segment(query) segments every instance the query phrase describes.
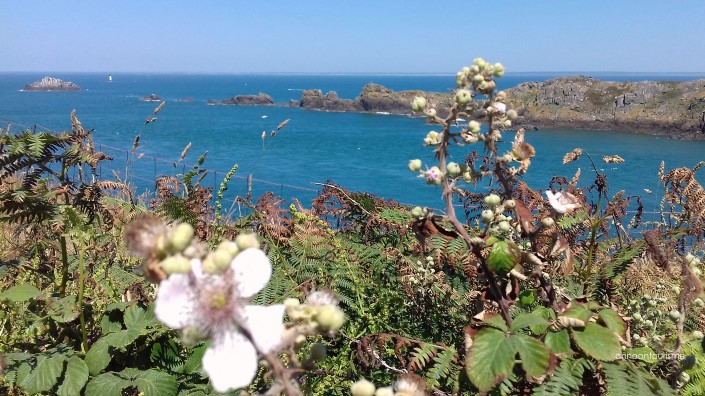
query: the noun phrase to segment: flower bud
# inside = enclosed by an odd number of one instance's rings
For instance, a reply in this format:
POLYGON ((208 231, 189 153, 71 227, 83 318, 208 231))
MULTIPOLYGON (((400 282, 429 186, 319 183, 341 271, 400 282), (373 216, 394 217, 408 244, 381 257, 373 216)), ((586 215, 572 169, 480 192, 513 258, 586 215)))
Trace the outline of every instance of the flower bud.
POLYGON ((374 396, 395 396, 395 393, 392 387, 383 387, 383 388, 376 389, 378 390, 374 393, 374 396))
POLYGON ((427 102, 425 98, 423 97, 418 96, 414 98, 412 102, 411 107, 414 112, 422 112, 426 106, 427 102))
POLYGON ((485 91, 483 92, 488 92, 493 90, 496 88, 496 84, 494 81, 490 80, 491 81, 484 81, 478 86, 478 90, 485 91))
POLYGON ((679 375, 678 380, 679 383, 685 384, 689 382, 690 382, 691 378, 690 375, 685 372, 681 372, 679 375))
POLYGON ((248 234, 240 234, 236 237, 235 242, 239 250, 242 251, 249 248, 259 248, 260 246, 255 233, 250 233, 248 234))
POLYGON ((692 334, 693 338, 697 340, 703 340, 704 336, 703 332, 698 330, 696 330, 692 332, 692 334))
POLYGON ((422 161, 419 159, 409 160, 408 169, 412 172, 417 172, 421 169, 422 161))
POLYGON ((492 107, 494 108, 494 112, 500 114, 505 114, 506 112, 506 105, 503 103, 499 102, 495 102, 492 107))
POLYGON ((512 199, 508 199, 510 200, 506 200, 504 203, 506 209, 510 209, 510 210, 515 208, 516 206, 516 204, 514 200, 512 199))
POLYGON ((363 378, 356 382, 352 385, 350 390, 352 396, 374 396, 376 388, 374 384, 367 380, 363 378))
POLYGON ((190 224, 186 223, 180 223, 173 231, 170 236, 169 245, 173 248, 175 252, 183 252, 190 244, 192 240, 194 233, 194 229, 190 224))
POLYGON ((432 109, 428 109, 425 113, 427 117, 434 118, 437 114, 437 110, 434 108, 430 108, 432 109))
POLYGON ((222 272, 229 267, 231 262, 233 258, 227 251, 219 249, 213 252, 208 255, 211 259, 217 272, 222 272))
POLYGON ((471 100, 472 99, 470 91, 466 89, 460 89, 456 92, 456 96, 455 99, 458 104, 463 105, 467 105, 471 100))
POLYGON ((469 144, 473 144, 477 142, 479 140, 478 137, 470 133, 462 133, 461 135, 464 141, 469 144))
POLYGON ((501 202, 501 198, 498 195, 494 194, 488 194, 484 199, 485 203, 491 207, 495 207, 496 206, 501 202))
POLYGON ((541 220, 542 227, 548 228, 552 227, 555 223, 554 219, 551 217, 546 217, 541 220))
POLYGON ((455 162, 451 162, 447 164, 446 168, 449 175, 453 176, 457 176, 461 174, 461 170, 460 166, 456 163, 455 162))
POLYGON ((438 145, 442 142, 442 138, 443 138, 442 134, 435 131, 429 131, 424 141, 425 145, 438 145))
POLYGON ((473 60, 473 64, 479 67, 479 70, 483 70, 487 65, 487 63, 483 58, 479 57, 473 60))
POLYGON ((502 90, 503 91, 498 91, 495 95, 495 102, 505 102, 507 98, 507 96, 506 92, 502 90))
POLYGON ((471 120, 468 125, 468 129, 472 134, 476 134, 480 132, 481 127, 480 123, 474 120, 471 120))
POLYGON ((499 78, 503 77, 503 76, 505 72, 504 66, 500 63, 495 63, 493 68, 493 72, 494 76, 499 78))
POLYGON ((644 326, 648 328, 653 328, 654 324, 652 320, 651 320, 648 319, 643 322, 644 326))
POLYGON ((170 256, 162 260, 160 264, 162 268, 167 274, 180 273, 188 273, 191 269, 191 264, 190 260, 180 254, 175 254, 177 255, 170 256))
POLYGON ((680 318, 681 317, 681 313, 677 310, 671 310, 668 315, 669 315, 669 317, 672 321, 677 322, 680 318))
POLYGON ((636 323, 639 323, 643 321, 642 315, 640 313, 636 313, 632 315, 632 317, 636 323))
POLYGON ((464 172, 463 175, 463 181, 467 183, 472 183, 474 180, 474 178, 471 172, 464 172))
POLYGON ((485 82, 484 77, 484 76, 480 74, 476 74, 472 79, 473 83, 477 85, 485 82))
POLYGON ((481 214, 481 218, 484 223, 489 223, 493 220, 494 216, 494 212, 490 210, 483 210, 483 211, 481 214))
POLYGON ((227 241, 222 241, 217 248, 217 250, 221 250, 228 253, 229 254, 231 258, 236 256, 239 252, 239 249, 236 243, 232 241, 226 240, 227 241))
POLYGON ((694 276, 698 277, 698 278, 702 276, 702 270, 701 272, 700 268, 695 267, 691 269, 694 276))
POLYGON ((332 305, 321 306, 315 317, 315 320, 323 331, 336 331, 340 329, 343 325, 345 321, 345 316, 343 312, 339 307, 332 305))
POLYGON ((511 109, 507 111, 506 115, 508 119, 508 120, 512 120, 512 121, 517 119, 518 115, 517 111, 513 109, 511 109))
POLYGON ((300 306, 300 302, 298 299, 294 298, 288 298, 284 300, 283 304, 287 309, 291 309, 296 308, 300 306))
POLYGON ((705 301, 702 301, 704 300, 700 298, 696 298, 693 302, 694 305, 698 307, 705 307, 705 301))
POLYGON ((500 221, 498 225, 498 229, 503 232, 510 232, 512 229, 510 223, 507 221, 500 221))
POLYGON ((412 216, 413 216, 417 218, 423 218, 425 214, 423 208, 417 206, 413 208, 411 212, 412 216))

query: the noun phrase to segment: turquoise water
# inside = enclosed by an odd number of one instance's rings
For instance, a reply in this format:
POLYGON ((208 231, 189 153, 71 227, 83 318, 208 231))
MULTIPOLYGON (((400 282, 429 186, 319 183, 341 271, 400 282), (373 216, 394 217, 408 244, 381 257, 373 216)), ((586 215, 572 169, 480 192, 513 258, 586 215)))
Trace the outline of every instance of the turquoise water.
MULTIPOLYGON (((134 158, 130 165, 131 181, 140 193, 152 188, 156 176, 181 174, 186 167, 173 165, 189 141, 193 144, 185 163, 192 164, 203 151, 209 151, 205 167, 213 170, 203 182, 216 186, 233 164, 239 164, 239 170, 226 195, 230 199, 247 192, 245 176, 252 175, 255 196, 270 190, 289 200, 297 196, 306 205, 321 187, 315 184, 331 180, 353 191, 364 191, 405 203, 441 207, 439 190, 425 185, 406 169, 408 159, 420 158, 429 164, 433 159, 431 150, 422 146, 422 139, 431 128, 420 119, 394 115, 316 112, 286 107, 207 106, 207 99, 218 100, 241 94, 268 93, 278 103, 300 98, 302 89, 336 90, 342 98, 354 98, 365 83, 375 82, 396 90, 415 89, 444 92, 453 88, 453 75, 316 75, 180 75, 114 74, 111 84, 103 74, 0 73, 0 124, 14 123, 14 131, 33 127, 63 130, 70 128, 69 114, 73 108, 86 128, 93 128, 96 144, 116 159, 102 168, 103 175, 110 178, 113 170, 124 176, 127 154, 137 134, 141 136, 139 153, 143 158, 134 158), (46 74, 75 82, 85 90, 78 92, 19 92, 26 83, 38 80, 46 74), (154 93, 168 101, 155 122, 145 126, 144 121, 158 104, 143 102, 139 98, 154 93), (270 131, 286 118, 291 122, 273 138, 261 139, 262 131, 270 131), (175 101, 192 97, 193 103, 175 101)), ((578 166, 582 168, 582 185, 591 182, 594 177, 588 158, 564 166, 560 163, 565 153, 579 146, 592 155, 600 171, 607 173, 611 193, 625 188, 628 194, 644 195, 647 211, 656 208, 660 188, 656 174, 663 159, 667 169, 694 165, 705 158, 705 142, 676 141, 658 137, 607 131, 537 131, 528 133, 526 138, 538 151, 525 180, 534 188, 546 188, 553 175, 573 176, 578 166), (600 156, 618 154, 627 161, 623 164, 603 164, 600 156), (644 188, 654 191, 654 195, 644 194, 644 188)), ((686 80, 704 77, 700 75, 659 75, 592 74, 597 78, 609 80, 686 80)), ((499 81, 501 89, 526 81, 540 81, 557 76, 553 74, 510 74, 499 81)), ((454 160, 461 162, 466 152, 453 150, 454 160)), ((505 139, 511 142, 511 132, 505 139)))

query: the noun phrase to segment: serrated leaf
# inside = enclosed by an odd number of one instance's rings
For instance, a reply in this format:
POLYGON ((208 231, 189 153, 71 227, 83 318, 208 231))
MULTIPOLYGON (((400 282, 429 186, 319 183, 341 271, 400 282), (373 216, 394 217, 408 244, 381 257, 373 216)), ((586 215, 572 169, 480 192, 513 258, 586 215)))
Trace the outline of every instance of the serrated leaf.
POLYGON ((58 354, 54 354, 39 363, 34 370, 26 376, 20 385, 25 391, 31 394, 35 394, 48 391, 54 387, 63 369, 63 364, 66 358, 64 355, 58 354))
POLYGON ((152 327, 158 324, 158 322, 154 314, 153 308, 146 310, 136 305, 128 307, 125 311, 124 316, 124 320, 125 326, 129 329, 145 329, 148 327, 152 327))
POLYGON ((511 241, 503 240, 499 240, 492 245, 492 249, 488 258, 488 265, 491 270, 501 276, 506 274, 516 265, 517 259, 517 251, 516 246, 511 241))
POLYGON ((505 335, 502 331, 492 328, 484 328, 477 333, 473 340, 466 367, 466 372, 471 381, 480 391, 485 392, 489 391, 498 383, 511 374, 514 364, 514 359, 516 352, 513 344, 505 335))
POLYGON ((475 318, 480 320, 483 323, 496 328, 505 332, 509 332, 509 328, 506 323, 502 316, 498 314, 484 311, 482 313, 475 316, 475 318))
POLYGON ((611 309, 602 309, 598 314, 599 321, 603 324, 608 328, 615 332, 619 335, 623 337, 626 335, 626 326, 625 322, 622 318, 618 313, 611 309))
POLYGON ((106 312, 106 313, 102 315, 100 322, 101 329, 103 334, 105 334, 117 331, 122 330, 122 324, 120 314, 116 312, 106 312))
POLYGON ((96 375, 105 369, 111 361, 111 356, 108 350, 110 346, 104 337, 94 343, 86 354, 85 358, 85 362, 91 375, 96 375))
POLYGON ((43 293, 33 285, 25 284, 19 284, 11 287, 0 294, 0 300, 7 300, 15 302, 21 302, 29 300, 39 296, 43 293))
POLYGON ((554 351, 554 353, 560 354, 563 353, 571 353, 570 338, 567 329, 564 329, 557 332, 547 332, 543 342, 554 351))
MULTIPOLYGON (((556 315, 554 310, 540 306, 534 309, 531 314, 538 316, 545 319, 547 323, 549 319, 556 320, 556 315)), ((548 325, 530 325, 529 328, 533 334, 537 335, 541 335, 545 333, 548 329, 548 325)))
POLYGON ((136 379, 134 381, 139 391, 143 392, 145 396, 171 396, 177 394, 177 386, 178 386, 176 378, 167 373, 153 369, 148 369, 150 370, 140 372, 136 375, 136 379))
POLYGON ((76 296, 71 295, 63 298, 52 301, 49 306, 48 313, 51 317, 51 318, 60 323, 70 322, 78 317, 80 313, 80 308, 76 304, 76 296))
POLYGON ((518 300, 521 305, 525 307, 530 306, 535 303, 536 299, 535 297, 534 290, 532 289, 526 289, 528 290, 524 290, 518 295, 518 300))
POLYGON ((114 310, 124 311, 126 308, 134 304, 135 303, 129 302, 114 302, 116 303, 111 303, 106 306, 105 311, 106 312, 108 312, 114 310))
POLYGON ((512 333, 516 334, 522 329, 526 327, 533 326, 546 326, 550 323, 546 319, 540 316, 540 314, 530 313, 523 313, 514 318, 510 327, 512 333))
POLYGON ((133 385, 132 381, 123 378, 112 372, 108 372, 99 375, 95 377, 86 385, 85 396, 122 396, 122 390, 133 385))
POLYGON ((191 349, 190 354, 183 367, 183 372, 188 374, 189 373, 194 373, 202 370, 202 359, 205 352, 207 348, 207 344, 201 344, 191 349))
POLYGON ((520 334, 511 336, 510 338, 521 359, 522 366, 528 377, 536 379, 544 375, 548 372, 551 365, 551 351, 548 346, 537 340, 527 335, 520 334))
POLYGON ((57 396, 72 396, 79 395, 86 383, 89 377, 88 367, 83 360, 76 356, 72 356, 68 361, 65 374, 64 375, 64 380, 57 392, 57 396))
POLYGON ((131 328, 126 330, 122 330, 108 334, 101 339, 108 343, 108 345, 118 348, 123 348, 133 343, 142 333, 143 329, 139 328, 131 328))
POLYGON ((616 333, 610 329, 595 323, 588 323, 584 329, 573 329, 573 338, 578 346, 588 355, 596 359, 604 361, 612 361, 617 359, 622 352, 618 337, 616 333))
POLYGON ((574 318, 582 321, 587 323, 590 318, 592 313, 585 304, 577 303, 573 303, 562 315, 570 318, 574 318))

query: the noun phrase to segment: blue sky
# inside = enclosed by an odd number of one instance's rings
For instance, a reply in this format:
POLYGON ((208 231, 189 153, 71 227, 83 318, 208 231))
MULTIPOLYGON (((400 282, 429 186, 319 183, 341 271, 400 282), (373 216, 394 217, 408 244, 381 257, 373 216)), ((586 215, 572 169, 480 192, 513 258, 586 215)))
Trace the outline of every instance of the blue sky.
POLYGON ((501 61, 511 72, 543 71, 705 72, 705 0, 657 1, 648 0, 634 1, 474 1, 360 0, 354 1, 294 0, 138 1, 94 0, 34 1, 0 0, 2 27, 0 34, 0 71, 193 72, 226 73, 268 72, 331 73, 453 73, 479 55, 492 62, 501 61))

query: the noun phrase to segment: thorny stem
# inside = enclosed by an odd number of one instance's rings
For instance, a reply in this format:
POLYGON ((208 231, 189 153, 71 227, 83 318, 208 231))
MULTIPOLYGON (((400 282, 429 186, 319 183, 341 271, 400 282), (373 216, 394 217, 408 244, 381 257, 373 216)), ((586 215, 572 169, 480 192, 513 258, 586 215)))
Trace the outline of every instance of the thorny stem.
MULTIPOLYGON (((492 294, 496 297, 501 314, 507 325, 511 325, 512 321, 507 303, 500 290, 494 274, 489 268, 485 259, 482 255, 481 250, 478 246, 472 244, 471 239, 464 227, 458 219, 452 201, 453 196, 452 191, 452 185, 445 180, 442 184, 443 190, 443 198, 446 204, 446 210, 448 219, 466 243, 469 249, 479 260, 483 271, 488 281, 492 294)), ((451 123, 458 115, 459 110, 457 104, 452 107, 447 119, 440 119, 443 126, 443 140, 437 152, 439 163, 439 168, 442 174, 446 174, 447 149, 449 144, 451 123)), ((496 161, 496 153, 493 149, 494 156, 496 161)))
POLYGON ((80 313, 79 317, 81 329, 82 341, 82 347, 84 352, 88 351, 87 337, 87 333, 85 317, 83 307, 83 302, 85 287, 85 258, 84 258, 87 248, 85 242, 81 238, 81 247, 79 259, 79 288, 77 301, 79 308, 80 313))

